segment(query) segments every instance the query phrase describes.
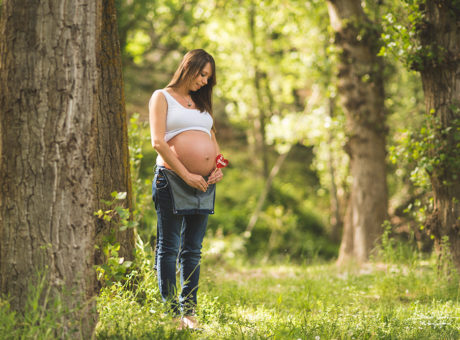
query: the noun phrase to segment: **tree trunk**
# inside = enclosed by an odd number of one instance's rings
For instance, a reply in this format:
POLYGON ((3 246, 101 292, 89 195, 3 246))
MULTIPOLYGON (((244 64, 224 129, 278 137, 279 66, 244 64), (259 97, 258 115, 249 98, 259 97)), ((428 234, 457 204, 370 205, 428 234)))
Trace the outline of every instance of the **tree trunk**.
POLYGON ((424 55, 419 59, 423 61, 420 65, 412 65, 421 72, 425 97, 426 113, 433 123, 434 147, 429 156, 435 161, 432 171, 429 172, 432 185, 434 200, 434 212, 427 222, 427 229, 435 238, 436 249, 441 250, 443 237, 449 237, 450 250, 457 269, 460 271, 460 182, 459 178, 460 156, 459 140, 460 116, 460 8, 451 1, 433 1, 427 0, 423 9, 425 13, 423 25, 419 26, 419 38, 425 52, 430 50, 434 56, 424 55))
MULTIPOLYGON (((130 174, 127 123, 123 83, 121 56, 117 27, 116 10, 113 0, 98 2, 98 12, 100 16, 97 27, 98 39, 96 43, 96 56, 98 71, 97 86, 98 86, 96 106, 94 110, 95 116, 94 127, 97 140, 95 145, 96 153, 95 171, 93 180, 97 207, 103 210, 108 207, 101 205, 100 199, 110 200, 112 191, 127 192, 127 197, 124 203, 125 208, 132 208, 132 192, 130 174)), ((110 228, 114 228, 116 232, 116 238, 120 244, 119 256, 129 260, 133 259, 134 239, 134 233, 133 229, 121 231, 110 223, 99 220, 96 230, 97 245, 101 245, 104 236, 110 232, 110 228)), ((99 250, 95 256, 97 265, 103 261, 99 250)))
MULTIPOLYGON (((62 300, 63 308, 75 311, 63 316, 62 329, 56 331, 55 337, 91 338, 96 318, 94 297, 97 288, 94 268, 96 237, 103 230, 93 214, 100 205, 100 199, 109 199, 112 191, 130 191, 129 184, 126 125, 121 78, 120 54, 117 49, 116 20, 113 1, 100 2, 85 0, 66 2, 55 0, 32 2, 24 0, 12 0, 3 2, 0 26, 0 282, 1 292, 10 296, 12 309, 22 312, 26 306, 28 285, 35 282, 37 271, 47 274, 45 291, 62 300)), ((125 248, 128 253, 132 244, 131 239, 125 248)))
POLYGON ((266 117, 263 99, 261 82, 264 75, 259 66, 260 59, 257 52, 256 27, 256 5, 252 1, 249 9, 248 26, 250 35, 251 47, 251 55, 253 64, 254 82, 254 89, 255 93, 254 100, 254 107, 257 114, 254 114, 254 131, 256 146, 256 151, 260 158, 262 165, 262 173, 265 180, 268 180, 269 174, 268 153, 268 149, 266 143, 266 135, 265 131, 266 123, 266 117))
MULTIPOLYGON (((332 132, 333 131, 329 130, 328 135, 328 142, 329 146, 328 153, 328 166, 329 174, 331 179, 330 188, 330 205, 331 213, 330 222, 331 228, 330 233, 332 241, 339 242, 340 240, 340 235, 342 228, 343 224, 340 211, 341 212, 337 189, 335 171, 334 160, 332 148, 333 141, 334 137, 332 132)), ((332 119, 334 115, 334 108, 335 104, 333 99, 329 97, 329 103, 328 105, 330 118, 332 119)))
POLYGON ((387 215, 388 206, 385 163, 385 139, 386 135, 384 101, 383 73, 381 60, 377 56, 379 35, 363 11, 359 0, 329 0, 328 7, 331 24, 335 32, 335 43, 340 49, 339 81, 338 86, 347 119, 346 127, 347 139, 346 151, 349 155, 351 174, 353 178, 350 197, 338 262, 341 263, 351 259, 358 262, 363 262, 367 260, 381 233, 381 226, 387 215))

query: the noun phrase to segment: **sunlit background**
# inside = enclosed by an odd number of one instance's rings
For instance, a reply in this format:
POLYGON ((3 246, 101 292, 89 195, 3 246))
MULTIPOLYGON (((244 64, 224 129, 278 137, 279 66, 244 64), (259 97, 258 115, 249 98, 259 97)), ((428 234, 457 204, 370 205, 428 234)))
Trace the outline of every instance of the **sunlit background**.
MULTIPOLYGON (((230 166, 225 172, 225 180, 218 185, 216 214, 210 219, 206 245, 218 239, 229 247, 236 247, 230 253, 264 259, 283 257, 304 262, 314 258, 333 259, 338 253, 346 204, 349 194, 350 178, 347 155, 345 151, 345 119, 336 90, 337 59, 326 6, 323 1, 219 1, 126 1, 117 1, 120 38, 123 57, 127 113, 137 124, 130 134, 141 134, 142 148, 138 153, 142 188, 138 194, 142 208, 138 209, 139 231, 144 240, 154 240, 155 217, 149 194, 156 154, 150 145, 148 127, 148 101, 153 91, 166 86, 184 54, 190 49, 203 48, 215 57, 217 68, 217 85, 214 92, 214 106, 218 140, 230 166), (265 190, 267 194, 263 204, 259 202, 265 190)), ((389 112, 388 125, 390 130, 387 147, 390 152, 388 180, 390 193, 390 214, 398 232, 403 238, 418 242, 419 247, 431 248, 431 241, 418 230, 423 216, 417 216, 426 185, 415 186, 409 179, 415 168, 400 155, 411 132, 418 130, 424 107, 420 79, 393 58, 386 68, 386 107, 389 112), (420 197, 403 213, 414 196, 420 197), (393 165, 390 157, 397 157, 397 164, 393 165)), ((416 180, 426 183, 426 176, 421 172, 416 175, 416 180)), ((380 14, 367 9, 374 20, 380 14)))

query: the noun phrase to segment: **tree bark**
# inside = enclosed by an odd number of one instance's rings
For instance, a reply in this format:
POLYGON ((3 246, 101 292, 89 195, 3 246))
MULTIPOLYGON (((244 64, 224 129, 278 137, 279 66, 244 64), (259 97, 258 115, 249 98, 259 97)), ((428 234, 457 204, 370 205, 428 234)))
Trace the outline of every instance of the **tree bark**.
MULTIPOLYGON (((66 2, 55 0, 32 2, 24 0, 3 1, 0 29, 0 278, 1 293, 11 296, 11 308, 20 312, 25 310, 28 285, 36 281, 36 271, 47 274, 45 291, 61 299, 64 308, 75 312, 63 315, 62 327, 55 336, 87 339, 91 337, 96 319, 94 296, 97 290, 94 268, 96 237, 105 231, 93 214, 100 205, 100 199, 110 199, 110 191, 127 191, 130 195, 126 124, 121 78, 120 54, 117 50, 116 20, 113 1, 101 2, 85 0, 66 2)), ((132 243, 130 239, 125 248, 128 253, 132 243)))
POLYGON ((425 97, 426 111, 427 116, 433 121, 433 131, 436 138, 433 142, 435 144, 430 157, 439 161, 429 173, 433 190, 434 210, 427 222, 427 229, 435 238, 435 249, 441 250, 443 237, 449 237, 450 251, 457 268, 460 272, 460 182, 459 178, 460 155, 458 132, 460 129, 460 7, 451 1, 441 1, 426 0, 421 9, 425 13, 424 22, 420 25, 418 30, 420 42, 424 48, 422 51, 431 51, 435 57, 427 55, 421 55, 422 64, 412 66, 421 73, 425 97))
MULTIPOLYGON (((95 192, 97 209, 107 209, 101 204, 100 199, 110 200, 112 191, 127 192, 126 200, 123 204, 125 208, 132 208, 132 192, 130 174, 127 123, 125 104, 120 46, 118 36, 116 10, 113 0, 98 2, 98 11, 100 15, 97 28, 96 55, 98 74, 97 83, 98 87, 96 105, 93 112, 95 113, 94 130, 97 140, 95 144, 96 152, 95 172, 93 182, 95 192)), ((129 260, 133 259, 134 239, 134 233, 133 229, 121 231, 112 224, 99 220, 96 230, 96 244, 101 245, 104 237, 109 233, 111 228, 115 229, 116 238, 120 244, 119 256, 129 260)), ((96 264, 103 263, 102 255, 99 250, 96 254, 96 264)))
POLYGON ((346 126, 347 140, 346 150, 349 155, 352 180, 350 199, 344 224, 344 231, 338 260, 339 264, 349 260, 364 262, 368 260, 370 254, 381 234, 381 226, 387 215, 387 191, 385 161, 385 140, 386 136, 382 63, 377 56, 378 48, 379 34, 365 14, 359 0, 329 0, 328 8, 331 24, 335 32, 335 43, 340 49, 339 81, 338 86, 347 120, 346 126))

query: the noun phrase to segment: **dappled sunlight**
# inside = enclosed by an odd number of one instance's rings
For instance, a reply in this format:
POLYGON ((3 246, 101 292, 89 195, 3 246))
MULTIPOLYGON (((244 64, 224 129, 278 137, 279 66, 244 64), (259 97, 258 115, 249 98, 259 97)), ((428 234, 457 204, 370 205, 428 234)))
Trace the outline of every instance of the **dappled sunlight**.
MULTIPOLYGON (((269 325, 274 326, 291 322, 299 322, 298 316, 296 316, 294 312, 292 314, 286 313, 281 313, 274 308, 269 308, 262 306, 247 307, 243 306, 237 306, 234 313, 235 320, 240 320, 249 325, 254 325, 259 324, 267 326, 269 325)), ((283 303, 280 299, 278 303, 283 303)))
POLYGON ((220 237, 209 237, 204 240, 203 245, 203 257, 209 257, 213 258, 217 257, 226 259, 232 261, 240 254, 244 251, 245 242, 242 237, 235 236, 226 238, 220 237))

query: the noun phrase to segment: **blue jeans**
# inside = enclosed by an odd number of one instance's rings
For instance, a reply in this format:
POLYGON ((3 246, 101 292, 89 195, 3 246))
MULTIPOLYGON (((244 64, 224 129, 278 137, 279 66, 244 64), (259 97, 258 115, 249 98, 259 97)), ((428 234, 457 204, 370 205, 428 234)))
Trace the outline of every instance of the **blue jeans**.
POLYGON ((208 218, 208 214, 180 215, 173 214, 172 200, 167 180, 161 171, 162 167, 157 167, 152 185, 152 197, 154 202, 158 220, 157 225, 157 238, 156 261, 160 293, 164 301, 170 304, 172 315, 190 315, 194 314, 195 307, 197 303, 197 294, 199 277, 202 242, 205 234, 208 218), (180 280, 182 289, 177 302, 176 281, 176 264, 178 255, 180 264, 180 280))

